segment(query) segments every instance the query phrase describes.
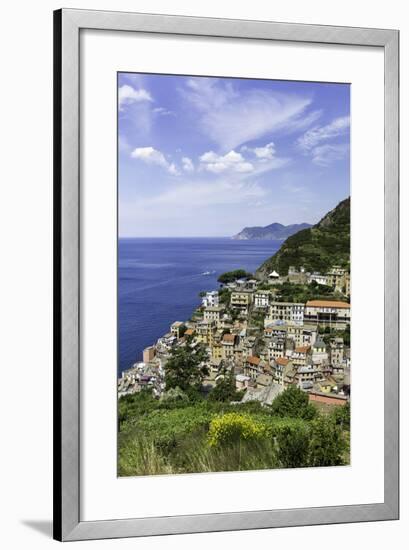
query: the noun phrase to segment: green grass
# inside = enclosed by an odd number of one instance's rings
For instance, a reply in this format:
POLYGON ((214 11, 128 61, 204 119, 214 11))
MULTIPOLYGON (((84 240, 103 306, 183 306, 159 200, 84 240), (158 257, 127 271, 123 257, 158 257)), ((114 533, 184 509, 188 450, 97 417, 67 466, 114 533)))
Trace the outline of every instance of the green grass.
POLYGON ((146 394, 138 394, 119 399, 118 476, 129 476, 269 469, 288 467, 305 467, 320 460, 329 460, 336 464, 349 463, 349 433, 341 430, 330 414, 324 417, 332 421, 324 425, 326 437, 334 429, 338 435, 329 439, 343 442, 335 451, 331 448, 315 450, 315 458, 310 454, 310 441, 314 441, 317 447, 317 431, 314 422, 296 418, 282 418, 273 416, 270 409, 261 407, 257 402, 235 405, 220 403, 198 398, 195 402, 161 402, 146 394), (254 425, 262 436, 247 439, 243 431, 226 431, 227 436, 217 439, 215 444, 211 444, 209 433, 211 425, 232 417, 242 418, 254 425))

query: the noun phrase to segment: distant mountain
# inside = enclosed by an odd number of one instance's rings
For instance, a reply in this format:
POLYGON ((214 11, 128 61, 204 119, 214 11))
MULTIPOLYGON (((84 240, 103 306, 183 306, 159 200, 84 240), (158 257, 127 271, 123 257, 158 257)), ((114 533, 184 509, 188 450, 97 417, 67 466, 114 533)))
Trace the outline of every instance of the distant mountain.
POLYGON ((238 240, 249 240, 253 239, 262 240, 284 240, 290 236, 304 229, 311 227, 311 225, 306 223, 296 224, 286 226, 279 223, 273 223, 264 227, 246 227, 240 232, 231 238, 238 240))
POLYGON ((260 279, 266 277, 271 271, 275 270, 281 275, 287 275, 289 266, 293 266, 298 269, 302 266, 308 271, 316 271, 324 273, 333 265, 340 265, 348 268, 350 260, 350 197, 340 203, 323 217, 316 225, 298 232, 289 237, 282 245, 276 254, 267 260, 257 269, 256 274, 260 279))

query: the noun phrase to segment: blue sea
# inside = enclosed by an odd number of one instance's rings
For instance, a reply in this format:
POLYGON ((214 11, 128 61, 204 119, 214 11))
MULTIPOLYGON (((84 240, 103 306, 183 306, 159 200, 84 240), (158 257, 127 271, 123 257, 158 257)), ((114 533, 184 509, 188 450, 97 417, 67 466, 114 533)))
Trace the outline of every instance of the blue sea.
POLYGON ((248 240, 234 240, 227 238, 134 238, 118 240, 118 325, 119 350, 118 373, 132 366, 134 362, 142 360, 142 352, 144 348, 155 343, 158 338, 169 331, 170 324, 177 320, 184 321, 191 317, 192 312, 201 302, 199 292, 219 289, 218 276, 224 272, 241 268, 252 272, 265 260, 277 251, 282 243, 278 241, 248 240))

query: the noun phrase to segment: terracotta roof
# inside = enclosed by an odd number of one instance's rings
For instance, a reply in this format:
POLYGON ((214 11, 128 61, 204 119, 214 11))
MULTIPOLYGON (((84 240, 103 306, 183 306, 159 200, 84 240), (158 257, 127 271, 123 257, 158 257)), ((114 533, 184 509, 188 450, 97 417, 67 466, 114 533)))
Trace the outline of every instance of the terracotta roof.
POLYGON ((285 357, 279 357, 275 359, 275 360, 278 365, 285 366, 289 363, 289 359, 285 357))
POLYGON ((223 341, 225 342, 234 343, 235 339, 235 335, 233 334, 227 333, 223 335, 223 341))
POLYGON ((312 301, 307 301, 306 306, 309 307, 326 307, 333 308, 348 309, 350 308, 350 304, 345 302, 340 301, 328 300, 310 300, 312 301))
POLYGON ((256 356, 248 356, 246 362, 258 366, 260 362, 260 358, 256 356))
POLYGON ((307 353, 310 348, 310 346, 300 346, 295 348, 295 352, 300 353, 307 353))
POLYGON ((184 334, 186 335, 184 336, 189 336, 193 335, 194 331, 194 329, 187 329, 184 334))

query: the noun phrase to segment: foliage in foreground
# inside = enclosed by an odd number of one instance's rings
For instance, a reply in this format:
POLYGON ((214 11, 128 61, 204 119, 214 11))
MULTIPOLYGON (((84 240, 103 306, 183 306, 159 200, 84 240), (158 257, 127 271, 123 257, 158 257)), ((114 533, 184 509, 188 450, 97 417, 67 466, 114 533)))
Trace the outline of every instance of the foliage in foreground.
POLYGON ((276 416, 272 410, 255 403, 230 405, 229 403, 200 398, 190 400, 183 392, 171 390, 169 398, 157 400, 146 394, 128 396, 119 400, 119 411, 122 415, 118 444, 118 472, 120 476, 208 472, 337 465, 347 463, 349 459, 348 452, 347 410, 337 410, 328 415, 315 414, 314 419, 308 420, 300 416, 276 416))

